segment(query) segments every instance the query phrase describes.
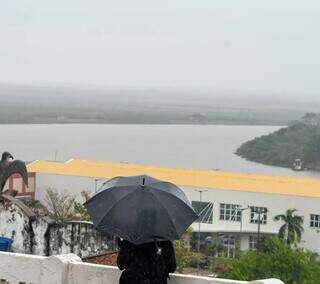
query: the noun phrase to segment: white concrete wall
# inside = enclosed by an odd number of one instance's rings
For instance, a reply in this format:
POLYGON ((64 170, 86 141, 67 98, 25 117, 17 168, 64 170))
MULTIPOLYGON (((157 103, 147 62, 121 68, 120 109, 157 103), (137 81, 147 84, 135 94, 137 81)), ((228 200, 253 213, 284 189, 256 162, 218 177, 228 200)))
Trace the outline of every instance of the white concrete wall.
MULTIPOLYGON (((40 200, 42 203, 45 199, 46 191, 49 187, 54 188, 61 192, 65 192, 71 194, 75 194, 77 198, 81 201, 80 194, 81 190, 86 190, 93 193, 95 190, 95 183, 96 183, 94 178, 82 177, 62 175, 48 174, 36 173, 36 184, 35 199, 40 200)), ((97 180, 97 187, 102 184, 103 180, 97 180)))
MULTIPOLYGON (((244 207, 250 206, 267 207, 269 211, 267 214, 267 225, 261 225, 261 232, 269 234, 277 234, 282 223, 273 221, 273 217, 278 214, 284 214, 287 209, 292 208, 298 209, 297 214, 304 216, 304 227, 305 231, 302 237, 301 246, 320 253, 320 228, 310 228, 310 214, 320 214, 320 198, 316 198, 252 192, 230 190, 212 189, 208 188, 202 195, 202 201, 214 202, 213 213, 213 224, 201 224, 201 231, 212 232, 240 232, 240 222, 227 221, 219 220, 220 203, 238 204, 244 207)), ((36 199, 43 201, 44 199, 46 188, 50 187, 54 187, 61 191, 65 191, 80 196, 79 193, 84 189, 94 192, 95 188, 95 178, 68 176, 36 173, 36 199)), ((241 239, 242 249, 248 248, 248 233, 256 234, 257 230, 257 224, 250 223, 250 210, 245 210, 243 213, 242 232, 247 234, 241 239)), ((199 201, 199 194, 193 187, 181 186, 190 200, 199 201)), ((193 230, 198 231, 198 226, 195 222, 193 230)), ((99 180, 98 187, 102 184, 103 180, 99 180)))
POLYGON ((4 237, 8 238, 13 239, 12 249, 18 252, 30 252, 30 238, 28 234, 29 228, 29 219, 19 208, 14 205, 7 203, 5 207, 1 202, 0 205, 0 237, 4 237))
MULTIPOLYGON (((119 277, 121 272, 115 267, 91 264, 86 263, 82 263, 80 258, 73 254, 45 257, 21 254, 17 254, 0 252, 0 284, 2 279, 8 280, 11 283, 17 283, 22 282, 38 284, 114 284, 119 283, 119 277)), ((169 284, 244 284, 248 283, 261 284, 285 284, 281 281, 276 279, 261 280, 252 282, 210 278, 185 275, 172 274, 170 279, 169 284)))

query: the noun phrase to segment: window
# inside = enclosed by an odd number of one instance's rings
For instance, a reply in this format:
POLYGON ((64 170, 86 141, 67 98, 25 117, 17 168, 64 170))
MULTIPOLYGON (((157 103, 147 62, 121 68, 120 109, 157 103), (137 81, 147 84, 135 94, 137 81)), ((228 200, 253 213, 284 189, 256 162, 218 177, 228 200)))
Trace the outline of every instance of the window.
POLYGON ((227 235, 221 234, 219 237, 219 242, 223 249, 218 252, 218 256, 221 257, 233 258, 235 257, 236 249, 236 239, 234 235, 227 235))
POLYGON ((257 247, 258 240, 257 236, 251 236, 253 235, 249 236, 249 249, 256 249, 257 247))
POLYGON ((193 207, 195 211, 199 216, 198 223, 200 219, 201 224, 202 223, 208 223, 212 224, 213 220, 213 203, 208 202, 192 201, 192 207, 193 207))
POLYGON ((220 206, 220 220, 236 221, 240 222, 241 220, 241 214, 240 205, 231 204, 227 204, 221 203, 220 206))
POLYGON ((313 227, 320 228, 320 215, 312 214, 310 216, 310 227, 313 227))
POLYGON ((260 224, 267 224, 267 208, 265 207, 257 207, 251 206, 250 209, 251 207, 250 223, 254 223, 258 224, 259 220, 259 212, 261 212, 260 217, 260 224))

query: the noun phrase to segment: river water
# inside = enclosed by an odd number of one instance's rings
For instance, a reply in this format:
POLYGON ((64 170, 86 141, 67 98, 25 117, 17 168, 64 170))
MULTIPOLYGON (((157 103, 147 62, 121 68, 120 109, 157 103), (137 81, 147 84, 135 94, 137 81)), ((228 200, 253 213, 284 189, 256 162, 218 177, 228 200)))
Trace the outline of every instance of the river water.
POLYGON ((8 150, 17 158, 29 161, 36 159, 59 160, 67 160, 72 158, 106 160, 168 166, 216 169, 231 171, 256 173, 286 176, 297 176, 320 177, 320 173, 308 172, 295 172, 289 169, 263 165, 245 160, 234 154, 238 146, 249 139, 270 133, 280 128, 280 126, 237 126, 215 125, 108 125, 86 124, 71 124, 67 125, 0 125, 1 138, 0 143, 0 151, 8 150))

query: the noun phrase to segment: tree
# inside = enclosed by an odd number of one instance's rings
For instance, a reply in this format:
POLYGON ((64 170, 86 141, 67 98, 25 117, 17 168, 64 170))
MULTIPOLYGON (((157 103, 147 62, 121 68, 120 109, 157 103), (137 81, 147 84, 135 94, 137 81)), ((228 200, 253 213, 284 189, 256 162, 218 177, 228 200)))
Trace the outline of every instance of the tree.
POLYGON ((304 148, 303 158, 305 162, 305 163, 310 164, 311 168, 315 168, 320 161, 320 136, 319 134, 315 134, 310 137, 310 141, 306 144, 305 150, 304 148))
POLYGON ((293 215, 295 214, 293 213, 297 211, 297 209, 288 209, 285 214, 276 215, 274 218, 275 222, 280 220, 284 222, 284 224, 280 227, 279 232, 278 234, 280 239, 284 239, 288 245, 290 245, 297 242, 300 242, 302 233, 304 232, 304 230, 302 226, 303 222, 303 217, 298 215, 293 215))
POLYGON ((74 207, 75 197, 66 193, 59 193, 56 189, 52 188, 48 188, 46 191, 46 195, 45 200, 46 205, 48 214, 51 218, 57 222, 62 223, 64 223, 69 220, 73 218, 74 214, 74 207))
POLYGON ((261 251, 251 250, 242 253, 239 258, 227 264, 227 267, 225 271, 218 273, 218 277, 250 281, 258 279, 273 278, 281 279, 285 284, 318 284, 320 277, 320 265, 317 254, 298 248, 293 247, 287 244, 287 242, 281 239, 275 237, 273 238, 265 238, 261 251))
MULTIPOLYGON (((90 221, 91 220, 91 216, 89 214, 87 210, 84 206, 82 202, 74 201, 74 211, 77 217, 81 219, 82 220, 86 221, 90 221)), ((83 200, 83 201, 87 201, 90 197, 90 191, 83 190, 82 192, 81 190, 81 196, 83 200)))

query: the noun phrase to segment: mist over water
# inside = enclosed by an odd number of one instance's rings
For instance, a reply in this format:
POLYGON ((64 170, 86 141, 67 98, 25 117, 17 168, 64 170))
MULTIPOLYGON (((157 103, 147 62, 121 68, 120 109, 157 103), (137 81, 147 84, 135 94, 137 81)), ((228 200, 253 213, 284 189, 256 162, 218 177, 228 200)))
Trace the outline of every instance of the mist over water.
POLYGON ((227 170, 228 171, 243 172, 285 176, 304 176, 319 177, 320 173, 308 172, 295 172, 290 169, 263 165, 247 161, 234 154, 235 150, 244 142, 258 136, 265 135, 279 129, 281 126, 237 126, 215 125, 113 125, 82 124, 54 125, 40 124, 38 125, 0 125, 1 141, 0 140, 1 149, 10 151, 15 158, 30 161, 37 159, 56 160, 66 160, 74 158, 120 162, 138 163, 150 165, 227 170))

